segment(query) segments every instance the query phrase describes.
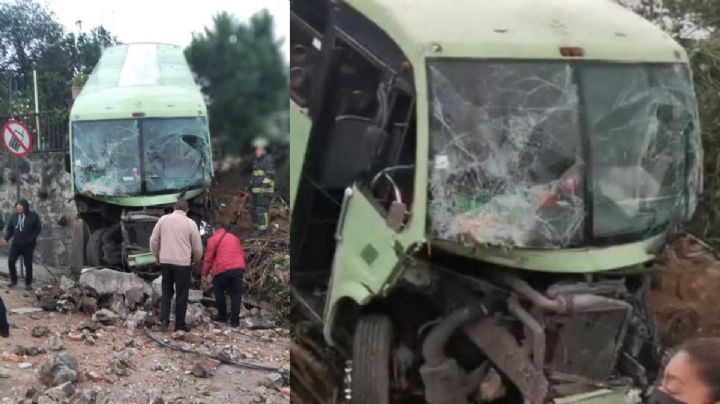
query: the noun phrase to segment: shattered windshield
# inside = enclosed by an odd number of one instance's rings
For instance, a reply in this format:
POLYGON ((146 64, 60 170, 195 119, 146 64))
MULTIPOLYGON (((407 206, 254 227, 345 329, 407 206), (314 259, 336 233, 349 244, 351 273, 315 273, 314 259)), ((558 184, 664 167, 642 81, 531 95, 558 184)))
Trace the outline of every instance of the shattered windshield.
POLYGON ((588 239, 631 235, 642 237, 665 226, 686 213, 688 198, 698 190, 692 176, 698 165, 699 147, 693 92, 686 69, 679 65, 625 65, 546 62, 507 62, 456 60, 434 60, 429 66, 431 155, 430 192, 430 223, 433 236, 442 239, 462 237, 483 244, 544 248, 579 246, 588 239), (589 219, 592 225, 591 235, 586 230, 589 219))
POLYGON ((74 182, 78 193, 106 196, 132 196, 141 194, 141 183, 139 141, 139 129, 137 120, 114 120, 112 121, 96 121, 74 122, 72 127, 73 133, 74 182))
POLYGON ((171 191, 176 192, 189 187, 201 185, 203 179, 209 177, 207 133, 204 118, 174 118, 172 119, 149 119, 143 121, 143 134, 144 166, 146 177, 146 191, 150 193, 171 191))

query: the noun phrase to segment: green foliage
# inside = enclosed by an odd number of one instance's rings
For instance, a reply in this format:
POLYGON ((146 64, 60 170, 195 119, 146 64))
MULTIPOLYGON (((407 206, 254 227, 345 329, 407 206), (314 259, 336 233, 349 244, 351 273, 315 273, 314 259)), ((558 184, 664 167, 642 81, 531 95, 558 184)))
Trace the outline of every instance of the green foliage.
POLYGON ((281 54, 279 41, 275 39, 273 31, 273 17, 266 11, 262 11, 251 18, 248 24, 239 23, 232 15, 224 12, 215 16, 213 28, 206 28, 205 33, 194 37, 185 54, 208 100, 211 132, 215 138, 215 146, 230 154, 238 154, 244 151, 254 137, 266 133, 267 122, 273 112, 286 109, 288 105, 286 66, 281 54))
POLYGON ((73 78, 72 82, 73 86, 80 87, 84 86, 88 78, 87 74, 79 73, 73 78))
POLYGON ((99 59, 103 47, 117 43, 117 39, 101 26, 79 34, 66 33, 64 27, 57 21, 57 17, 43 5, 33 0, 13 0, 0 3, 0 115, 19 112, 15 107, 21 100, 9 102, 10 100, 32 94, 33 78, 33 70, 37 71, 40 106, 42 110, 65 108, 70 97, 70 89, 73 79, 78 73, 89 74, 99 59))

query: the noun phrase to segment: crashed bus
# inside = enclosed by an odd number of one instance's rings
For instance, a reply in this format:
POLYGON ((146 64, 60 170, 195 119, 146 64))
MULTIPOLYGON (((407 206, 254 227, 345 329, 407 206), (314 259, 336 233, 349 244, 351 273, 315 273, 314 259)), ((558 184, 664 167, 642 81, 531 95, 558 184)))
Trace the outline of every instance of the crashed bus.
POLYGON ((693 215, 701 186, 701 150, 699 120, 688 58, 683 48, 651 23, 609 0, 434 1, 430 0, 291 1, 291 279, 297 302, 309 322, 316 321, 346 373, 340 390, 351 403, 427 402, 433 404, 498 402, 505 403, 637 403, 658 373, 660 348, 649 299, 653 262, 660 256, 673 229, 693 215))
POLYGON ((181 197, 190 202, 190 215, 200 226, 207 213, 209 184, 212 173, 212 163, 206 106, 199 88, 195 83, 180 46, 151 43, 134 43, 106 48, 70 112, 70 148, 66 169, 70 172, 84 248, 84 262, 73 262, 74 266, 102 266, 147 271, 156 263, 149 248, 149 237, 156 222, 181 197))

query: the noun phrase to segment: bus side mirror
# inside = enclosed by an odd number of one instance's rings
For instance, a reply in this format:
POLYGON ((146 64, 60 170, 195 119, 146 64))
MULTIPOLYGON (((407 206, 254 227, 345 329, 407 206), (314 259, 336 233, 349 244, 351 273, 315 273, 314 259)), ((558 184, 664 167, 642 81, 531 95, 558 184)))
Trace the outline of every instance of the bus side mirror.
POLYGON ((65 170, 67 173, 71 173, 71 167, 70 154, 68 151, 65 155, 65 170))

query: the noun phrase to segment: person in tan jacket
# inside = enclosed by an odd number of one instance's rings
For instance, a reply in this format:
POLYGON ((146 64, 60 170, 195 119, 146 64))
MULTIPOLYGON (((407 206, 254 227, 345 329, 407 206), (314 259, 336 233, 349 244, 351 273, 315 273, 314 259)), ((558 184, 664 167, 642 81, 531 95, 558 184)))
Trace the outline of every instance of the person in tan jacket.
POLYGON ((190 206, 186 200, 178 200, 174 206, 174 211, 160 218, 154 228, 150 240, 150 245, 157 264, 161 266, 162 274, 162 294, 160 319, 161 323, 160 327, 164 330, 168 329, 172 297, 176 293, 176 307, 175 330, 189 331, 190 327, 185 322, 189 291, 191 283, 191 269, 193 262, 197 263, 201 262, 203 251, 202 243, 198 227, 194 221, 186 216, 190 206))

